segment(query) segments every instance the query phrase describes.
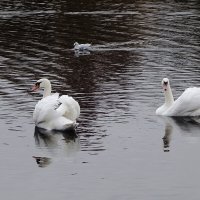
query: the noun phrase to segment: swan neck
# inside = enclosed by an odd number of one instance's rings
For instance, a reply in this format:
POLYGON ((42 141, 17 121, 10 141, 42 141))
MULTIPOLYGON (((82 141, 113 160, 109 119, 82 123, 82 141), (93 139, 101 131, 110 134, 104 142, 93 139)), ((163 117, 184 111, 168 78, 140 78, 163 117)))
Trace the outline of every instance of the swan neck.
POLYGON ((169 106, 174 102, 174 98, 170 87, 166 90, 168 91, 165 91, 165 103, 168 107, 169 106))
POLYGON ((47 84, 44 89, 43 95, 43 99, 44 98, 50 95, 51 93, 51 84, 47 84))

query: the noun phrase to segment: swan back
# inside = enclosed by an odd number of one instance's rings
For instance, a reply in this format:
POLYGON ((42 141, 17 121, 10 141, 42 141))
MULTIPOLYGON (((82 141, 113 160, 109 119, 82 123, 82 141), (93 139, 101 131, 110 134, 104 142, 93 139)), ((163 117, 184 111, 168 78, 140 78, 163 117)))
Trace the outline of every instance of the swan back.
POLYGON ((59 98, 59 102, 62 104, 58 107, 57 111, 67 118, 73 121, 76 121, 77 117, 78 118, 80 114, 80 107, 77 101, 75 100, 71 97, 67 95, 63 95, 59 98))
POLYGON ((173 104, 165 113, 166 116, 200 116, 200 88, 194 87, 190 88, 187 88, 183 93, 173 104))
POLYGON ((74 45, 74 49, 77 50, 83 51, 86 50, 90 50, 91 48, 91 44, 88 43, 84 44, 80 44, 77 42, 75 42, 74 45))

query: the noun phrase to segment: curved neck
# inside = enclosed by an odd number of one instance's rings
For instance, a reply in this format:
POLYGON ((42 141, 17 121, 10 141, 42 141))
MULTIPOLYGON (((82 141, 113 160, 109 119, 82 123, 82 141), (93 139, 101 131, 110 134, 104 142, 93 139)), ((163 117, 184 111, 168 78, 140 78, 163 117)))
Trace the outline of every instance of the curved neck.
POLYGON ((173 95, 170 87, 169 86, 165 92, 164 90, 165 98, 165 104, 168 106, 170 106, 174 101, 173 95))
POLYGON ((50 95, 51 93, 51 84, 46 84, 44 88, 43 97, 44 98, 50 95))

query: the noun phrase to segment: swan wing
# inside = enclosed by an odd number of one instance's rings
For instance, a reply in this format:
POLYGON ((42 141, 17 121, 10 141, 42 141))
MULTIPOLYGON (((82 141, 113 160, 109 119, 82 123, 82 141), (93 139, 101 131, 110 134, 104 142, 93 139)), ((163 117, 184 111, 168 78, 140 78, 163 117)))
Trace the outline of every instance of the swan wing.
POLYGON ((189 88, 185 90, 181 96, 173 103, 171 107, 167 110, 165 115, 170 116, 196 116, 200 115, 200 88, 194 87, 193 88, 189 88))
POLYGON ((54 110, 58 107, 59 103, 58 99, 60 94, 56 93, 55 94, 48 96, 42 99, 36 104, 35 109, 33 114, 33 118, 36 124, 36 125, 40 123, 45 121, 49 121, 55 118, 59 117, 58 113, 54 110))
POLYGON ((91 48, 91 44, 87 43, 85 44, 79 44, 78 49, 81 50, 89 50, 91 48))
POLYGON ((81 45, 86 48, 92 47, 91 46, 91 44, 88 43, 81 45))
POLYGON ((79 117, 80 113, 80 107, 77 101, 73 98, 70 96, 66 95, 62 95, 59 99, 60 106, 55 110, 61 115, 75 122, 78 117, 79 117))

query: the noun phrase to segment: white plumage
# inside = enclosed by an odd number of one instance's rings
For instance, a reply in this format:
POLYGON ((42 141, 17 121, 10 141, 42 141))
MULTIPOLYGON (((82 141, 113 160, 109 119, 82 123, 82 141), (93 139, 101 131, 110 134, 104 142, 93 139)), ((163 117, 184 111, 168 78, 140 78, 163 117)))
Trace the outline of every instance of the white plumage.
POLYGON ((87 51, 91 50, 91 44, 87 43, 85 44, 80 44, 77 42, 75 42, 74 45, 74 50, 85 51, 86 51, 89 50, 87 51))
POLYGON ((71 97, 67 95, 63 95, 59 97, 59 93, 51 94, 51 84, 49 80, 47 79, 41 79, 36 82, 36 83, 33 88, 33 92, 40 88, 44 88, 44 91, 43 98, 36 104, 35 109, 33 114, 33 118, 35 122, 36 126, 49 130, 64 130, 68 128, 74 127, 76 124, 76 119, 79 117, 80 113, 80 107, 77 101, 76 101, 71 97))
POLYGON ((172 116, 200 116, 200 88, 194 87, 186 89, 180 97, 175 101, 174 100, 170 86, 169 81, 169 79, 165 78, 162 81, 162 86, 164 91, 165 99, 165 103, 155 111, 157 115, 172 116))

